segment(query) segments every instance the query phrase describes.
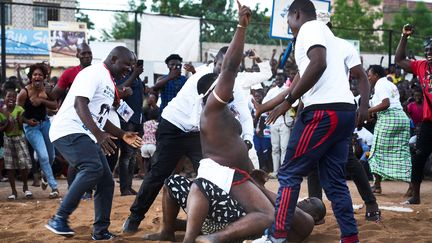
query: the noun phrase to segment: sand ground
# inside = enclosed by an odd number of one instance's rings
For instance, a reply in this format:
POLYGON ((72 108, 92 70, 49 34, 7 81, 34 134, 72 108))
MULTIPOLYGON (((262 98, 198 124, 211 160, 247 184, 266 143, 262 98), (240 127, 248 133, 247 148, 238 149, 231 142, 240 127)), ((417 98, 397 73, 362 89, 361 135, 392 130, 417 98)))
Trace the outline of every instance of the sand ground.
MULTIPOLYGON (((24 195, 21 191, 22 184, 18 181, 17 188, 19 192, 17 201, 7 201, 6 197, 11 193, 9 183, 1 182, 0 187, 0 242, 14 242, 18 243, 31 242, 89 242, 94 214, 92 201, 82 201, 77 209, 70 218, 70 224, 77 234, 72 238, 66 238, 60 237, 48 231, 44 226, 49 218, 55 213, 61 199, 48 200, 48 190, 43 192, 40 188, 30 187, 34 195, 34 199, 30 200, 23 199, 24 195)), ((408 207, 399 204, 406 199, 403 196, 407 188, 407 184, 402 182, 383 182, 383 193, 377 196, 378 201, 381 206, 401 206, 412 209, 412 212, 398 212, 382 210, 383 218, 382 223, 378 224, 365 221, 364 217, 365 209, 355 209, 355 217, 359 226, 360 238, 362 242, 381 242, 386 243, 409 242, 432 242, 432 181, 425 181, 422 186, 422 204, 408 207)), ((112 209, 110 230, 121 237, 112 242, 127 242, 144 241, 140 239, 144 234, 158 231, 162 217, 161 192, 146 217, 140 226, 139 232, 133 235, 121 235, 122 225, 129 213, 129 208, 135 197, 134 196, 120 197, 118 184, 116 184, 115 194, 112 209)), ((328 200, 324 200, 327 207, 326 223, 315 227, 307 242, 339 242, 339 230, 328 200)), ((361 205, 362 201, 352 181, 348 181, 354 205, 361 205)), ((278 185, 277 180, 271 180, 265 185, 273 191, 277 191, 278 185)), ((66 179, 60 179, 59 182, 61 195, 67 192, 66 179)), ((300 197, 307 197, 306 185, 303 181, 300 197)), ((137 191, 142 180, 134 180, 133 186, 137 191)), ((182 232, 177 235, 177 241, 182 241, 182 232)), ((183 213, 179 217, 186 217, 183 213)))

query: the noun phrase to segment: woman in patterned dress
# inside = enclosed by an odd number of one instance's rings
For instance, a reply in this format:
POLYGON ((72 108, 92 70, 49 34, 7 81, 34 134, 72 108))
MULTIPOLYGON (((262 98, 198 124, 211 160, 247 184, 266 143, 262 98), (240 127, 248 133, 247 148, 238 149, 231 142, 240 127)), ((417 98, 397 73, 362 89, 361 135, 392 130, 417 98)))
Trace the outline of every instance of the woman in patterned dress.
POLYGON ((369 160, 370 167, 375 179, 373 189, 374 193, 381 193, 381 183, 382 179, 399 180, 409 182, 411 174, 411 158, 409 148, 410 127, 408 117, 404 112, 399 99, 400 97, 397 87, 385 77, 384 70, 380 65, 371 65, 368 70, 368 78, 371 86, 374 90, 373 96, 371 100, 371 108, 369 108, 369 114, 377 113, 377 121, 374 132, 374 139, 369 160))

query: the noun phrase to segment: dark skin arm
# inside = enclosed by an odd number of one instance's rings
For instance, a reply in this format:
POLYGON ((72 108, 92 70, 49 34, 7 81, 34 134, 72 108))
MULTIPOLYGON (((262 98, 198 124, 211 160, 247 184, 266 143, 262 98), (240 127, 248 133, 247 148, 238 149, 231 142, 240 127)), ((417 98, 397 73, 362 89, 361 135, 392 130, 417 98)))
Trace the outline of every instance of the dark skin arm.
POLYGON ((37 103, 45 105, 47 109, 56 110, 57 108, 57 102, 53 100, 49 100, 48 98, 36 97, 30 99, 33 104, 36 105, 37 103))
POLYGON ((358 65, 353 67, 350 70, 351 75, 358 80, 359 87, 358 89, 361 97, 366 97, 361 99, 361 103, 360 104, 357 115, 357 125, 363 124, 363 122, 367 120, 368 116, 368 111, 369 103, 368 105, 370 86, 367 77, 367 76, 361 64, 358 65))
POLYGON ((373 107, 369 108, 369 113, 374 113, 378 112, 383 111, 389 108, 390 104, 389 98, 384 98, 386 99, 383 99, 381 103, 373 107))
POLYGON ((48 97, 54 100, 57 100, 61 98, 59 97, 61 97, 66 93, 66 89, 61 88, 57 85, 55 85, 55 87, 50 91, 52 92, 47 93, 48 97))
POLYGON ((18 81, 18 83, 21 89, 25 87, 25 85, 21 76, 21 71, 20 73, 21 68, 20 64, 16 64, 15 66, 16 74, 18 81))
POLYGON ((256 117, 258 117, 263 113, 269 111, 273 109, 280 104, 284 103, 285 98, 288 94, 297 84, 300 79, 300 77, 298 73, 297 73, 294 78, 290 88, 286 90, 285 90, 272 99, 267 101, 263 104, 259 104, 254 100, 252 100, 253 103, 256 110, 256 117))
POLYGON ((104 127, 104 130, 118 138, 122 138, 126 143, 135 148, 138 148, 142 146, 142 139, 139 137, 137 132, 126 132, 120 129, 113 124, 108 120, 107 120, 104 127))
POLYGON ((408 37, 412 35, 413 31, 412 29, 410 30, 405 30, 405 25, 402 31, 402 35, 399 43, 396 50, 395 57, 395 63, 408 72, 412 72, 411 65, 410 66, 411 61, 407 59, 406 58, 406 49, 408 38, 408 37))
POLYGON ((169 82, 167 81, 172 80, 179 77, 181 74, 181 69, 170 69, 170 71, 168 75, 167 76, 163 76, 157 79, 156 83, 155 84, 152 88, 153 90, 157 91, 164 88, 164 86, 169 82))
MULTIPOLYGON (((298 99, 305 93, 314 86, 319 79, 327 68, 326 59, 326 48, 319 46, 313 48, 309 50, 307 54, 310 61, 303 75, 298 83, 292 88, 291 95, 294 99, 298 99)), ((274 123, 276 119, 290 109, 292 105, 286 101, 285 101, 273 110, 269 115, 266 123, 270 124, 274 123)))

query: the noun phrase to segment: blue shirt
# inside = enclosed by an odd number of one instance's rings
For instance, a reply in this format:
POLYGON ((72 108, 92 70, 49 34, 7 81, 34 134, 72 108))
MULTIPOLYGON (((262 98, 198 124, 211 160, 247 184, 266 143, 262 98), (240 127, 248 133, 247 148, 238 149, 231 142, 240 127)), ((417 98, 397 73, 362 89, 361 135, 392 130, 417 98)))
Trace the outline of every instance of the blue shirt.
MULTIPOLYGON (((161 114, 163 110, 167 105, 177 94, 183 86, 185 83, 187 79, 185 76, 181 76, 176 79, 170 80, 166 83, 166 84, 162 90, 160 95, 161 101, 160 110, 160 114, 161 114)), ((166 77, 167 75, 163 76, 166 77)))
MULTIPOLYGON (((138 78, 134 80, 131 86, 131 88, 133 92, 133 94, 123 99, 131 108, 134 112, 132 116, 128 122, 131 122, 135 124, 143 124, 142 117, 143 95, 143 86, 142 82, 139 77, 138 78)), ((123 79, 119 80, 115 80, 117 86, 123 83, 128 79, 130 75, 128 75, 123 79)))

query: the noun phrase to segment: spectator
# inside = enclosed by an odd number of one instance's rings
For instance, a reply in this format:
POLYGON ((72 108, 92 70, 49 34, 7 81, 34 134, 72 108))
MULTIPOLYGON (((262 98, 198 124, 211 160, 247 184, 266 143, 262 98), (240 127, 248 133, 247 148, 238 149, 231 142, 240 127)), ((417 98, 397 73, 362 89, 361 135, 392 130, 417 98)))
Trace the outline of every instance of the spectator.
POLYGON ((377 114, 377 121, 374 132, 374 141, 371 150, 369 161, 370 166, 375 178, 373 189, 373 193, 382 193, 381 184, 382 179, 400 180, 409 182, 411 171, 411 158, 408 144, 410 136, 409 120, 402 108, 399 98, 399 93, 397 87, 385 77, 384 70, 380 65, 371 65, 368 70, 368 78, 372 88, 374 89, 374 93, 371 102, 370 114, 377 114))
POLYGON ((13 89, 5 89, 5 107, 3 107, 0 113, 0 132, 4 133, 4 155, 5 167, 8 171, 8 178, 13 193, 7 198, 10 200, 15 200, 18 196, 15 185, 15 170, 20 170, 21 179, 23 183, 23 190, 25 197, 29 199, 33 197, 32 193, 28 188, 27 179, 28 171, 31 167, 31 159, 27 148, 26 141, 22 127, 23 117, 22 117, 24 110, 21 106, 16 105, 17 92, 13 89))
POLYGON ((147 169, 146 172, 150 169, 150 164, 153 159, 154 153, 156 149, 156 133, 158 125, 157 119, 158 117, 158 109, 154 109, 156 105, 156 98, 155 94, 149 94, 149 109, 151 109, 146 116, 146 122, 144 122, 143 127, 144 134, 143 135, 143 145, 141 148, 141 155, 144 160, 144 164, 147 169))
POLYGON ((408 109, 408 113, 413 122, 415 127, 418 128, 420 128, 423 116, 423 95, 421 89, 416 89, 414 92, 413 99, 414 97, 414 101, 409 103, 408 106, 407 111, 408 109))
POLYGON ((432 38, 426 39, 424 43, 424 53, 426 60, 412 60, 406 59, 406 49, 408 38, 413 32, 412 26, 407 25, 403 28, 400 41, 395 54, 395 62, 407 72, 411 72, 418 77, 423 94, 423 113, 422 122, 416 147, 417 151, 413 159, 413 168, 411 177, 412 197, 407 200, 406 203, 411 204, 420 204, 420 187, 422 180, 426 162, 432 151, 432 71, 432 38))
POLYGON ((49 94, 50 98, 57 100, 64 98, 68 89, 69 89, 78 73, 85 68, 91 65, 92 59, 92 52, 88 44, 84 43, 77 46, 76 57, 79 59, 80 65, 66 69, 60 77, 57 83, 49 94))
MULTIPOLYGON (((271 135, 270 126, 265 124, 266 116, 267 118, 267 113, 263 113, 260 117, 254 117, 255 123, 255 131, 253 139, 254 145, 257 152, 260 168, 261 169, 267 172, 272 172, 272 152, 271 135)), ((253 91, 253 97, 256 103, 261 104, 263 99, 264 94, 262 89, 258 89, 253 91)), ((253 116, 255 115, 255 111, 253 107, 252 112, 253 116)))
POLYGON ((47 116, 47 109, 57 109, 57 103, 49 99, 46 93, 43 85, 48 73, 46 65, 38 63, 30 66, 28 77, 31 82, 22 89, 18 95, 17 102, 18 105, 24 108, 23 120, 24 122, 23 126, 26 138, 36 152, 43 173, 41 186, 44 191, 49 184, 52 190, 48 197, 52 199, 59 197, 59 194, 57 182, 54 177, 51 166, 54 159, 54 148, 49 138, 50 121, 47 116))
MULTIPOLYGON (((290 135, 290 130, 293 123, 293 118, 289 115, 288 111, 285 116, 278 117, 274 123, 270 125, 271 144, 272 150, 273 171, 270 175, 275 179, 279 168, 284 161, 290 135)), ((275 82, 276 86, 270 89, 265 97, 264 96, 263 103, 264 103, 272 99, 282 92, 288 88, 284 84, 287 79, 284 73, 279 73, 276 75, 275 82)))
MULTIPOLYGON (((121 129, 125 131, 136 132, 141 138, 143 134, 142 122, 143 123, 142 111, 143 99, 143 84, 139 76, 143 71, 143 62, 138 63, 135 53, 134 55, 133 67, 129 74, 122 79, 116 80, 117 87, 121 90, 125 87, 130 87, 132 90, 132 94, 123 98, 124 102, 130 107, 133 113, 129 120, 120 119, 121 129)), ((119 141, 120 155, 118 163, 119 163, 119 175, 121 196, 136 195, 136 191, 132 187, 132 180, 134 175, 134 171, 136 163, 136 155, 138 151, 137 149, 129 145, 123 141, 119 141)))
POLYGON ((169 74, 158 78, 154 86, 153 85, 153 90, 158 91, 160 90, 161 101, 160 110, 161 115, 163 110, 167 105, 169 101, 170 102, 178 93, 185 83, 187 78, 181 74, 182 62, 183 59, 177 54, 172 54, 166 58, 165 61, 169 70, 169 74))

